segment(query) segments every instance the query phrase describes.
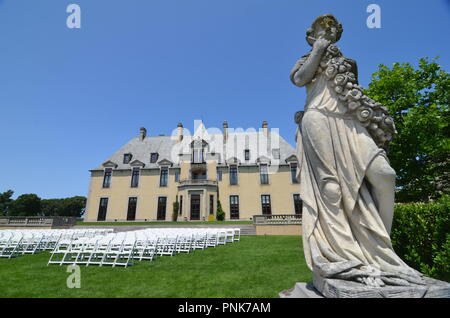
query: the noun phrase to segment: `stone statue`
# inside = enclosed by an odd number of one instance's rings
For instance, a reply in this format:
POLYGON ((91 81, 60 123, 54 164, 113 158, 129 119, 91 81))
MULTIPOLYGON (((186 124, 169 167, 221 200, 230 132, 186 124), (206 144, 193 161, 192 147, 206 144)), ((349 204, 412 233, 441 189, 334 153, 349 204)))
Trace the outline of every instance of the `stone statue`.
POLYGON ((428 285, 430 280, 403 262, 393 249, 390 238, 394 204, 395 172, 389 163, 384 149, 396 132, 394 123, 386 108, 365 95, 362 87, 358 85, 356 62, 344 56, 335 44, 340 38, 343 31, 342 26, 332 14, 326 14, 317 18, 306 34, 306 40, 313 49, 298 60, 291 72, 291 82, 300 87, 306 86, 307 96, 305 111, 296 113, 295 119, 299 126, 297 133, 297 148, 300 165, 300 193, 303 200, 303 244, 306 261, 313 273, 314 287, 326 297, 392 297, 396 295, 422 297, 429 291, 428 285))

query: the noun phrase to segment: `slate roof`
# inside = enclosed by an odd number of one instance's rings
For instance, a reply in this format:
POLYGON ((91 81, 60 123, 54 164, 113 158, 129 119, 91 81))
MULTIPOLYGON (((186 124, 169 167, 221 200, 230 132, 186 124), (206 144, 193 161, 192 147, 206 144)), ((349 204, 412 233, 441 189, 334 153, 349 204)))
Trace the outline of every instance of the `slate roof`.
MULTIPOLYGON (((230 162, 230 159, 236 157, 237 161, 242 165, 255 165, 268 159, 271 163, 286 164, 286 160, 295 156, 295 149, 276 132, 269 130, 270 141, 272 139, 272 148, 279 149, 280 157, 278 160, 270 149, 264 151, 266 145, 263 132, 234 132, 228 134, 228 141, 223 148, 223 134, 214 134, 200 137, 209 143, 209 151, 206 151, 206 159, 216 159, 219 165, 225 165, 230 162), (243 149, 250 149, 250 160, 246 161, 244 157, 244 153, 243 149), (234 138, 236 146, 231 142, 234 138), (224 148, 226 155, 224 155, 224 148)), ((182 143, 177 143, 177 136, 148 136, 141 140, 139 136, 132 139, 118 150, 111 156, 107 158, 93 170, 104 170, 105 164, 111 167, 114 162, 116 169, 132 169, 133 163, 137 160, 145 164, 144 169, 159 168, 161 163, 166 164, 170 162, 172 167, 179 167, 180 154, 184 154, 183 157, 189 160, 191 151, 190 146, 192 141, 199 137, 194 134, 194 136, 184 136, 182 143), (124 164, 124 154, 131 153, 132 157, 128 164, 124 164), (158 153, 158 160, 154 163, 150 162, 151 153, 158 153)))

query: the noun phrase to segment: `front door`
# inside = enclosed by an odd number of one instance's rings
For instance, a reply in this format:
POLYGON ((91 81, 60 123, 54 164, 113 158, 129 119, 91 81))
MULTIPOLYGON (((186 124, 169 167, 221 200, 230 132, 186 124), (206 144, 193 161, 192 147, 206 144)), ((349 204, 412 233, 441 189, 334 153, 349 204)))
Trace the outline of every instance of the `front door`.
POLYGON ((200 220, 200 195, 196 194, 192 194, 191 197, 191 208, 190 219, 193 220, 200 220))

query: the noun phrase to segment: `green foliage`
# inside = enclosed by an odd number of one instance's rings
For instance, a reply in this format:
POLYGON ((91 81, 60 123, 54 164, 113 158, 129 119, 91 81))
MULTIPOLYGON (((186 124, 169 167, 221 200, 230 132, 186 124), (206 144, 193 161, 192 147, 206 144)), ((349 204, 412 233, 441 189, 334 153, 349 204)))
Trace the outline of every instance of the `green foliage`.
POLYGON ((179 210, 179 203, 177 199, 175 202, 173 202, 172 220, 174 222, 176 222, 178 218, 179 210))
POLYGON ((447 281, 450 281, 450 196, 445 195, 437 201, 426 203, 419 203, 397 204, 395 207, 394 219, 391 238, 395 251, 407 264, 428 276, 447 281))
POLYGON ((225 219, 225 213, 222 208, 220 200, 217 201, 216 220, 217 219, 219 221, 224 221, 225 219))
POLYGON ((417 70, 410 63, 394 63, 392 68, 380 64, 378 72, 374 73, 366 94, 387 107, 395 122, 398 134, 390 144, 389 157, 391 164, 397 173, 397 185, 400 189, 396 194, 396 202, 406 202, 425 201, 438 198, 445 193, 449 193, 450 183, 449 179, 450 163, 450 131, 449 127, 450 119, 450 74, 444 71, 434 58, 431 62, 423 57, 419 62, 417 70))
POLYGON ((0 215, 7 215, 8 213, 8 209, 10 205, 13 200, 11 198, 14 193, 14 191, 10 190, 8 190, 0 194, 0 215))
POLYGON ((16 200, 12 201, 9 207, 8 212, 8 216, 37 216, 41 215, 41 199, 35 194, 24 194, 19 196, 16 200))
POLYGON ((84 212, 86 204, 86 198, 82 196, 74 196, 74 197, 59 199, 42 199, 42 214, 46 216, 62 216, 81 217, 84 212))

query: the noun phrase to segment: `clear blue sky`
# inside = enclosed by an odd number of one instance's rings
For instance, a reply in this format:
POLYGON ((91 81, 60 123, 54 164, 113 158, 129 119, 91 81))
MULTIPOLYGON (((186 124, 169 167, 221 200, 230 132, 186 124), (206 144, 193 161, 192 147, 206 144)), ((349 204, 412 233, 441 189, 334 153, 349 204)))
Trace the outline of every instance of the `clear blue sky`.
POLYGON ((56 198, 88 194, 89 171, 101 163, 126 142, 139 134, 139 127, 146 126, 149 135, 170 134, 179 121, 192 131, 194 119, 202 119, 207 127, 221 127, 223 120, 227 120, 230 127, 257 128, 267 119, 270 127, 279 128, 282 136, 294 146, 294 113, 304 107, 305 91, 292 85, 289 80, 290 69, 298 58, 310 49, 304 39, 305 32, 315 17, 325 13, 332 13, 343 23, 344 33, 339 44, 344 54, 358 61, 360 83, 366 87, 379 64, 391 65, 394 61, 417 63, 419 58, 441 56, 440 64, 450 71, 450 2, 446 0, 416 1, 406 0, 384 1, 374 0, 314 1, 292 0, 67 0, 0 0, 0 193, 12 188, 16 195, 35 192, 42 198, 56 198), (366 26, 367 6, 373 2, 381 6, 382 29, 370 29, 366 26), (76 2, 81 8, 81 29, 69 29, 66 25, 66 6, 76 2))

